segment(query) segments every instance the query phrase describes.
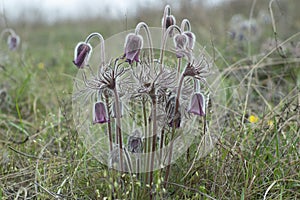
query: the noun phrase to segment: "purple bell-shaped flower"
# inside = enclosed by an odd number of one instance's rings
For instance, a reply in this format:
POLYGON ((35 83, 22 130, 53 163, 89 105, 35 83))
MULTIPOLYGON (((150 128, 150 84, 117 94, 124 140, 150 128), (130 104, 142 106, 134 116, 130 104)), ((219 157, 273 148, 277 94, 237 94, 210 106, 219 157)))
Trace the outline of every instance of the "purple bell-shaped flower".
POLYGON ((194 47, 195 42, 196 38, 196 36, 190 31, 186 31, 182 33, 187 36, 188 40, 188 42, 187 47, 190 49, 188 50, 192 50, 194 47))
POLYGON ((205 116, 205 99, 204 94, 196 92, 198 93, 194 93, 192 96, 190 104, 188 111, 189 113, 193 113, 193 114, 201 116, 205 116))
POLYGON ((135 130, 132 135, 129 136, 128 141, 128 145, 127 143, 128 149, 129 151, 133 153, 142 153, 143 148, 143 144, 141 135, 139 131, 137 130, 135 130))
POLYGON ((188 36, 184 34, 178 34, 176 35, 175 35, 174 39, 174 43, 176 50, 176 56, 177 58, 181 58, 185 56, 184 52, 186 52, 186 48, 188 44, 188 36))
POLYGON ((139 58, 140 50, 142 49, 143 45, 143 39, 141 35, 138 35, 133 33, 129 33, 126 38, 124 48, 124 54, 123 58, 126 58, 126 61, 130 63, 128 64, 132 64, 133 62, 134 61, 139 62, 139 58))
POLYGON ((91 51, 92 53, 92 48, 90 44, 88 43, 83 42, 79 42, 75 48, 74 54, 74 58, 73 63, 79 68, 83 68, 87 63, 89 59, 90 55, 91 51))
POLYGON ((99 101, 94 104, 93 113, 93 124, 100 123, 100 124, 104 123, 109 122, 108 114, 105 106, 103 102, 99 101))
MULTIPOLYGON (((174 16, 172 15, 167 15, 167 16, 162 18, 162 25, 165 30, 166 30, 171 26, 176 24, 176 20, 174 16)), ((173 34, 173 30, 172 29, 169 33, 169 36, 172 37, 174 33, 173 34)))
POLYGON ((11 51, 15 51, 18 47, 20 43, 20 37, 18 35, 14 34, 10 35, 9 34, 7 41, 8 47, 11 51))

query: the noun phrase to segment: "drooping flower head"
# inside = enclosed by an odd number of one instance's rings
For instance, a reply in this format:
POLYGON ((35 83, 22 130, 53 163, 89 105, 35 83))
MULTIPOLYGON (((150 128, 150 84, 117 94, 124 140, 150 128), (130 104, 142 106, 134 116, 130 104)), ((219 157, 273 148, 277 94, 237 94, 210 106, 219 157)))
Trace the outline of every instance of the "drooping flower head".
POLYGON ((137 34, 131 33, 129 33, 126 38, 124 48, 124 53, 123 58, 126 58, 126 61, 130 63, 128 64, 132 64, 133 62, 134 61, 139 62, 139 58, 140 50, 142 49, 143 45, 143 40, 142 36, 137 34))
POLYGON ((129 151, 129 152, 136 153, 142 153, 143 148, 143 144, 141 134, 138 130, 135 130, 132 135, 129 136, 128 141, 127 147, 129 151))
MULTIPOLYGON (((176 24, 176 20, 174 16, 172 15, 167 15, 165 18, 163 15, 162 22, 162 26, 164 30, 166 30, 171 26, 176 24)), ((172 29, 169 33, 169 36, 172 37, 173 37, 173 31, 172 29)))
POLYGON ((90 44, 88 43, 83 42, 79 42, 75 48, 74 53, 74 58, 73 63, 79 68, 83 68, 88 62, 90 55, 92 51, 92 48, 90 44))
POLYGON ((196 38, 195 34, 193 32, 189 31, 186 31, 182 33, 187 36, 188 40, 188 42, 187 46, 189 50, 192 50, 194 47, 195 42, 196 38))
POLYGON ((104 123, 109 122, 108 114, 104 103, 100 101, 99 101, 95 103, 93 109, 93 124, 100 123, 100 124, 104 123))
POLYGON ((203 94, 199 92, 195 93, 192 96, 188 110, 189 113, 193 113, 193 114, 201 116, 205 116, 205 98, 203 94))
MULTIPOLYGON (((166 5, 164 11, 162 19, 162 24, 163 32, 164 32, 171 26, 176 24, 176 20, 174 16, 172 15, 171 14, 171 9, 169 5, 166 5)), ((169 33, 169 36, 172 37, 173 37, 173 31, 172 29, 169 33)))
POLYGON ((181 58, 184 57, 188 43, 188 36, 184 34, 179 34, 175 35, 174 39, 174 43, 176 51, 176 56, 177 58, 181 58))
POLYGON ((175 25, 176 24, 176 20, 174 16, 172 15, 168 15, 166 18, 166 26, 165 27, 166 29, 172 25, 175 25))
POLYGON ((8 47, 11 51, 15 51, 18 47, 20 43, 20 38, 19 36, 15 34, 11 34, 10 36, 9 34, 7 41, 8 47))

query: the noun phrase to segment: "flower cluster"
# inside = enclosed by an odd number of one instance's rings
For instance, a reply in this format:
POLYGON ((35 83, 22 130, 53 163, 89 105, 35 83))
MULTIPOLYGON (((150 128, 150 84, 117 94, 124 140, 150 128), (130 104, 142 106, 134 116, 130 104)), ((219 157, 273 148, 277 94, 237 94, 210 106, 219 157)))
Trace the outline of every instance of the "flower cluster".
POLYGON ((262 32, 262 27, 260 21, 254 18, 250 19, 245 19, 242 15, 238 14, 237 14, 233 16, 232 17, 229 23, 229 33, 230 39, 231 39, 237 42, 249 41, 253 41, 257 40, 260 36, 262 32))
POLYGON ((97 127, 102 131, 97 131, 98 135, 104 133, 109 139, 109 166, 122 171, 130 170, 139 173, 140 169, 149 172, 149 183, 152 183, 154 168, 170 165, 172 157, 172 140, 179 135, 197 130, 192 124, 197 121, 205 121, 209 89, 206 78, 210 73, 211 62, 201 50, 199 56, 195 56, 196 38, 192 31, 190 22, 186 19, 182 20, 181 25, 177 27, 175 18, 171 13, 170 7, 166 6, 163 15, 161 33, 160 49, 153 48, 152 31, 145 22, 138 23, 134 31, 129 33, 124 38, 123 52, 117 57, 105 57, 105 41, 100 33, 92 33, 83 41, 78 43, 75 48, 73 62, 82 76, 82 80, 78 81, 78 89, 74 96, 75 101, 79 102, 78 109, 91 112, 92 119, 88 122, 84 121, 91 129, 97 127), (93 47, 90 41, 94 36, 100 40, 100 65, 95 66, 90 62, 90 58, 93 54, 93 47), (167 40, 172 40, 171 55, 165 53, 166 51, 167 40), (148 166, 142 166, 141 162, 143 153, 148 154, 145 162, 148 166), (165 57, 175 62, 176 66, 165 61, 165 57), (169 151, 162 151, 167 145, 171 146, 169 151), (159 156, 155 153, 158 147, 160 151, 159 156), (140 32, 145 30, 146 36, 140 32), (85 109, 86 105, 91 107, 85 109), (88 104, 91 99, 92 104, 88 104))

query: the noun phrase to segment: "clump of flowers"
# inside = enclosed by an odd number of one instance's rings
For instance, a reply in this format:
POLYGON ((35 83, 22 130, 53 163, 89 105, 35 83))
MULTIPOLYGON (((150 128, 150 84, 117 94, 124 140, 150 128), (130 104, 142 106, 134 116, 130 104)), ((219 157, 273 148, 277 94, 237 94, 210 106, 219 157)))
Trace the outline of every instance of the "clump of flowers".
POLYGON ((21 41, 19 36, 17 35, 13 29, 11 29, 7 28, 9 29, 4 29, 1 33, 1 38, 4 38, 6 34, 7 36, 8 34, 7 39, 7 45, 9 49, 9 50, 13 51, 17 50, 20 44, 20 40, 21 41))
POLYGON ((261 33, 261 26, 255 18, 248 20, 250 19, 245 19, 242 15, 238 14, 232 17, 229 23, 229 33, 230 39, 231 39, 237 42, 250 41, 254 41, 256 40, 260 37, 261 33))
POLYGON ((145 22, 138 23, 134 31, 129 33, 124 38, 124 44, 122 52, 118 57, 105 57, 105 41, 100 33, 92 33, 83 42, 79 42, 75 47, 73 63, 78 67, 82 80, 75 80, 76 90, 73 102, 77 105, 75 114, 84 116, 83 124, 78 125, 79 129, 83 127, 89 129, 85 132, 89 135, 95 129, 98 136, 102 134, 109 139, 106 144, 102 143, 97 148, 109 146, 108 162, 110 167, 122 171, 128 171, 132 173, 147 172, 142 180, 147 184, 153 185, 153 170, 166 165, 165 182, 167 182, 170 174, 170 166, 173 156, 173 140, 188 134, 194 134, 200 128, 191 126, 194 122, 205 121, 209 89, 206 78, 210 73, 212 62, 202 51, 195 55, 195 48, 196 38, 187 19, 182 20, 181 27, 177 26, 175 18, 171 13, 170 7, 166 6, 162 20, 160 49, 154 49, 151 30, 145 22), (100 64, 93 67, 89 57, 94 53, 90 40, 95 36, 100 39, 100 64), (172 55, 166 55, 167 40, 173 40, 172 55), (170 60, 175 60, 176 66, 164 61, 166 56, 170 60), (142 29, 147 34, 142 34, 142 29))

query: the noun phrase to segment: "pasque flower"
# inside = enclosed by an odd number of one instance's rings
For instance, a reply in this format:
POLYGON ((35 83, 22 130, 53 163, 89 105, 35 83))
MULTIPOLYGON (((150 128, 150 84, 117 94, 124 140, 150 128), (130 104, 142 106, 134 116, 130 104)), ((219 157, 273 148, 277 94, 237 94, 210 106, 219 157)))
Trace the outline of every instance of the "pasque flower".
POLYGON ((20 37, 16 34, 14 30, 10 28, 7 28, 5 29, 1 32, 0 37, 2 38, 6 35, 4 34, 8 34, 7 41, 7 43, 9 50, 13 51, 17 50, 18 46, 19 48, 20 42, 20 37))
POLYGON ((15 34, 12 34, 8 36, 7 42, 9 49, 13 51, 17 49, 20 43, 20 38, 19 36, 15 34))
POLYGON ((90 44, 88 43, 83 42, 79 42, 75 48, 74 54, 74 58, 73 63, 79 68, 83 68, 87 63, 89 59, 90 55, 91 51, 92 53, 92 48, 90 44))
POLYGON ((175 35, 174 39, 174 43, 176 50, 176 56, 177 58, 181 58, 184 57, 188 43, 188 36, 184 34, 179 34, 175 35))
POLYGON ((128 144, 127 144, 129 152, 136 153, 142 153, 143 147, 142 139, 141 134, 138 130, 135 130, 132 135, 129 136, 128 140, 128 144))
MULTIPOLYGON (((176 24, 176 20, 174 16, 172 15, 168 15, 162 18, 162 25, 164 29, 165 30, 166 30, 171 26, 176 24)), ((172 30, 169 32, 169 36, 172 37, 173 35, 173 30, 172 30)))
POLYGON ((193 114, 201 116, 205 116, 205 98, 203 94, 198 92, 196 94, 195 92, 192 96, 188 111, 189 113, 193 113, 193 114))
POLYGON ((99 101, 94 104, 93 113, 93 124, 100 123, 100 124, 104 123, 109 122, 108 114, 104 103, 100 101, 99 101))
POLYGON ((142 49, 143 45, 143 40, 142 36, 137 34, 131 33, 129 33, 126 38, 124 48, 124 53, 123 58, 126 58, 126 61, 130 63, 128 64, 132 64, 133 62, 134 61, 139 62, 139 58, 140 50, 142 49))
POLYGON ((166 28, 165 26, 166 29, 172 25, 175 25, 176 24, 176 20, 174 16, 172 15, 168 15, 166 18, 166 28))
POLYGON ((188 40, 188 42, 187 47, 190 49, 188 50, 192 50, 194 47, 195 42, 196 38, 193 32, 189 31, 186 31, 182 33, 187 36, 188 40))

